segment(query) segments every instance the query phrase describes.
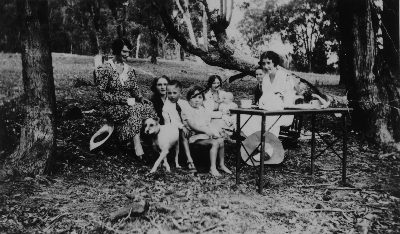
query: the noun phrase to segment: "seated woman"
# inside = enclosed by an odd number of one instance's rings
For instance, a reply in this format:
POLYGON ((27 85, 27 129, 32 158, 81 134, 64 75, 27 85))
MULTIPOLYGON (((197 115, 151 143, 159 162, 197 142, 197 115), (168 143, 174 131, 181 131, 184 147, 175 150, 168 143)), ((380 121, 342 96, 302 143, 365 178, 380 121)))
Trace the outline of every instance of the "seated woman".
POLYGON ((205 98, 203 103, 206 110, 209 112, 212 119, 212 123, 224 129, 229 129, 229 125, 228 127, 225 122, 229 120, 224 121, 225 117, 226 118, 220 110, 219 112, 219 106, 222 101, 223 97, 226 93, 226 92, 221 89, 222 84, 222 80, 220 76, 216 75, 211 75, 213 76, 210 76, 207 83, 207 87, 208 91, 204 95, 205 98))
MULTIPOLYGON (((262 96, 258 102, 261 109, 270 110, 282 110, 285 108, 312 109, 316 107, 310 104, 295 104, 296 100, 303 97, 298 94, 304 94, 301 91, 305 84, 311 86, 307 81, 307 83, 291 75, 283 69, 278 68, 280 61, 279 55, 272 51, 268 51, 261 54, 259 64, 262 68, 265 74, 262 81, 262 96)), ((268 130, 278 137, 280 129, 280 126, 290 125, 293 120, 293 116, 289 116, 267 116, 266 121, 266 130, 268 130)), ((261 116, 253 116, 246 125, 242 129, 243 133, 247 136, 255 132, 260 130, 261 116)), ((320 108, 325 108, 329 106, 330 102, 326 100, 326 96, 321 94, 320 92, 313 87, 311 87, 314 92, 311 96, 320 100, 322 104, 320 108)), ((250 117, 241 118, 241 122, 245 123, 250 117)))
POLYGON ((160 120, 160 124, 164 126, 164 119, 162 115, 162 112, 164 104, 167 98, 167 91, 166 91, 168 83, 170 82, 170 78, 164 75, 163 76, 154 78, 151 86, 151 90, 153 93, 152 97, 150 99, 151 103, 152 102, 158 117, 160 120))
POLYGON ((150 118, 157 117, 151 102, 143 97, 137 83, 136 71, 122 60, 127 59, 129 52, 132 47, 129 41, 123 38, 117 38, 112 44, 113 58, 107 61, 96 69, 96 73, 98 93, 99 98, 102 102, 101 111, 104 117, 115 124, 115 131, 121 143, 132 140, 134 144, 136 156, 140 159, 144 154, 140 140, 140 132, 142 121, 150 118))
POLYGON ((182 119, 184 123, 191 131, 189 139, 189 143, 195 143, 201 145, 210 146, 210 163, 211 161, 210 173, 214 176, 222 176, 219 172, 216 167, 216 162, 218 156, 219 162, 220 169, 229 174, 233 173, 225 166, 224 157, 224 138, 222 137, 223 131, 218 126, 212 125, 211 120, 210 112, 207 111, 203 105, 204 97, 204 93, 201 93, 203 89, 202 87, 196 85, 188 89, 187 95, 187 99, 190 105, 186 108, 182 109, 182 119))

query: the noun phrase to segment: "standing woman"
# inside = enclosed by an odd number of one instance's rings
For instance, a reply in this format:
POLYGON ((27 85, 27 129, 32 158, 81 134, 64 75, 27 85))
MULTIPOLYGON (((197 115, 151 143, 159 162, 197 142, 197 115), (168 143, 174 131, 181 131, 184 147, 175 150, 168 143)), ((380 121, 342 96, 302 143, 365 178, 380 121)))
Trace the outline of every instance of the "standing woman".
POLYGON ((101 111, 104 117, 113 122, 115 126, 116 133, 120 142, 133 141, 136 155, 140 160, 144 154, 140 139, 140 132, 142 121, 150 118, 157 117, 151 102, 143 97, 137 83, 137 76, 135 70, 124 62, 127 58, 132 47, 131 43, 127 39, 119 38, 113 41, 112 46, 113 58, 107 61, 101 66, 96 69, 96 76, 98 91, 98 95, 102 103, 101 111))
POLYGON ((153 94, 150 100, 152 102, 158 117, 159 117, 161 126, 165 124, 164 119, 162 115, 162 111, 163 109, 164 103, 167 98, 166 88, 169 82, 170 82, 170 78, 164 75, 163 76, 154 78, 151 86, 151 90, 153 94))

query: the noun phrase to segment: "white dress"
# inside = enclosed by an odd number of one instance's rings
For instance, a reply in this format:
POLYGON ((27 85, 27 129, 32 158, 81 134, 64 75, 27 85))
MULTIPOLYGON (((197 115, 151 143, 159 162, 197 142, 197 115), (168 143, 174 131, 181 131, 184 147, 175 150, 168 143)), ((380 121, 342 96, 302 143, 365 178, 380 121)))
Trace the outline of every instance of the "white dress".
MULTIPOLYGON (((269 75, 267 73, 264 77, 262 83, 263 94, 259 101, 259 108, 272 111, 283 110, 285 105, 289 105, 293 104, 293 100, 295 95, 294 84, 290 76, 285 72, 281 70, 278 70, 275 76, 273 83, 271 83, 269 75)), ((279 116, 266 116, 265 130, 268 131, 268 130, 276 136, 279 137, 280 126, 286 126, 291 124, 293 120, 293 116, 286 116, 288 115, 279 117, 279 116), (279 119, 275 124, 275 122, 279 118, 279 119)), ((241 115, 241 127, 250 117, 250 119, 242 129, 242 131, 247 137, 255 132, 261 131, 261 116, 241 115)))

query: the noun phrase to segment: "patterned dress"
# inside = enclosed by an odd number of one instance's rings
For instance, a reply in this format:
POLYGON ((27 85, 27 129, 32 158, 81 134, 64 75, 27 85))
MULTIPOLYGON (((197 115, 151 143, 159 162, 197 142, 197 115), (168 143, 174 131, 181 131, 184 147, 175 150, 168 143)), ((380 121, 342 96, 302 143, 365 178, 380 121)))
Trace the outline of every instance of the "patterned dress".
POLYGON ((152 104, 144 104, 136 102, 134 106, 128 106, 126 100, 129 98, 137 98, 140 93, 136 80, 137 76, 134 69, 126 64, 124 64, 124 70, 121 75, 127 76, 127 80, 123 81, 120 80, 119 75, 111 59, 104 64, 96 69, 96 81, 98 89, 98 96, 103 102, 100 110, 104 117, 115 123, 115 131, 120 141, 122 142, 133 139, 134 136, 139 133, 142 125, 142 121, 149 118, 156 117, 157 115, 152 104))

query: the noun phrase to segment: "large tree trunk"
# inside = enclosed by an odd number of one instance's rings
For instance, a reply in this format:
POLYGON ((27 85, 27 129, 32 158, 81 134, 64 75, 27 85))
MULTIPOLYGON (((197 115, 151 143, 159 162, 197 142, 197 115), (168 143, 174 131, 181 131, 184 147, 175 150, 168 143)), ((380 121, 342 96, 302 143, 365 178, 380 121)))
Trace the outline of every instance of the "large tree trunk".
POLYGON ((45 173, 49 170, 56 147, 55 135, 56 127, 56 121, 55 116, 56 104, 50 45, 48 11, 48 5, 47 0, 18 0, 16 2, 18 17, 20 23, 21 43, 22 48, 21 52, 25 107, 25 119, 21 131, 20 143, 15 152, 9 157, 4 165, 4 170, 0 170, 3 177, 8 172, 18 172, 22 174, 28 174, 32 175, 45 173))
MULTIPOLYGON (((381 14, 378 8, 369 0, 357 0, 351 1, 343 0, 339 0, 340 27, 342 44, 341 59, 343 59, 341 70, 341 74, 346 76, 348 94, 348 98, 350 102, 350 107, 354 108, 352 119, 353 126, 357 129, 364 132, 366 137, 373 139, 376 143, 385 144, 393 141, 400 142, 400 111, 399 107, 400 91, 398 84, 395 83, 395 78, 394 74, 398 74, 398 67, 390 67, 386 61, 390 59, 395 59, 398 65, 399 57, 390 57, 378 46, 377 33, 380 26, 377 14, 381 14)), ((391 18, 392 22, 398 22, 398 16, 391 18)), ((383 47, 388 46, 388 41, 384 42, 383 47)), ((398 5, 396 10, 398 13, 398 5)))

